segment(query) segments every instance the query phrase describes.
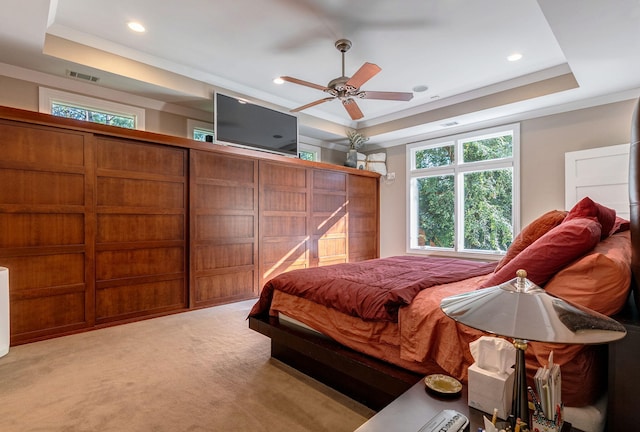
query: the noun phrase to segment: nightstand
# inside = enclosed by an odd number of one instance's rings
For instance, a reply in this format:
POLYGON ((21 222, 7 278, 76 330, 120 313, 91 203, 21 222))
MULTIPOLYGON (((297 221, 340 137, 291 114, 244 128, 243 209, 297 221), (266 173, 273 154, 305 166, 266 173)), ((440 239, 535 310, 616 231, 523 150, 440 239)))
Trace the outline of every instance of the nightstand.
MULTIPOLYGON (((483 426, 483 416, 491 416, 467 405, 467 389, 466 384, 463 388, 461 396, 451 399, 434 397, 425 391, 424 381, 420 380, 408 390, 358 428, 355 432, 416 432, 442 409, 453 409, 467 416, 470 422, 468 430, 474 432, 483 426)), ((565 422, 562 432, 577 431, 571 428, 571 424, 565 422)))

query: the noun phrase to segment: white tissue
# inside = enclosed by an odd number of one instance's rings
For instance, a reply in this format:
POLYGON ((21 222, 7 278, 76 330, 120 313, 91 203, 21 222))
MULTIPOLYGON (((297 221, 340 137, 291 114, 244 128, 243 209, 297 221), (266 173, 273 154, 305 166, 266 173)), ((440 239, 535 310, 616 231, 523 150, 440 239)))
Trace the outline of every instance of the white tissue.
POLYGON ((505 374, 508 374, 515 363, 516 350, 512 343, 506 340, 495 337, 483 336, 469 344, 470 351, 478 367, 484 370, 505 374))

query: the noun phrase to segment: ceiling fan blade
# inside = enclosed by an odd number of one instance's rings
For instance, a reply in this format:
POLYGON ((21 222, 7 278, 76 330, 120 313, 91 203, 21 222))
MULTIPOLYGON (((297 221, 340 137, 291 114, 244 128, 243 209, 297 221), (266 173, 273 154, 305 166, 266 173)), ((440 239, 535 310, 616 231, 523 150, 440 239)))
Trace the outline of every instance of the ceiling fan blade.
POLYGON ((362 65, 358 71, 346 82, 346 86, 349 86, 355 88, 359 88, 366 82, 374 76, 381 71, 381 68, 375 64, 366 62, 362 65))
POLYGON ((327 97, 310 103, 291 110, 289 111, 292 112, 298 112, 303 110, 314 106, 334 99, 334 97, 327 97))
POLYGON ((407 92, 394 92, 372 91, 363 91, 358 94, 359 97, 366 99, 378 99, 387 100, 408 101, 413 98, 413 93, 407 92))
POLYGON ((363 118, 364 116, 357 104, 353 99, 349 98, 342 101, 343 105, 350 116, 353 120, 357 120, 363 118))
POLYGON ((309 87, 323 91, 327 90, 327 87, 316 84, 306 81, 291 77, 287 76, 281 76, 280 78, 285 81, 309 87))

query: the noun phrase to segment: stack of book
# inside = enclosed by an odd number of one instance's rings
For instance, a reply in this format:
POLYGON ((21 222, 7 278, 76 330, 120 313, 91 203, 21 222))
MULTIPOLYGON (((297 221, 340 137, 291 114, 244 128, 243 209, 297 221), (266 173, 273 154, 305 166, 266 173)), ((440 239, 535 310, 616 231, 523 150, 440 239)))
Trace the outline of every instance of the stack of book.
POLYGON ((549 356, 548 365, 538 369, 534 377, 537 393, 539 397, 534 403, 536 412, 533 417, 535 422, 536 418, 541 419, 542 415, 546 421, 545 424, 552 427, 544 430, 560 430, 563 422, 562 417, 561 386, 561 375, 560 366, 553 363, 553 351, 549 356))

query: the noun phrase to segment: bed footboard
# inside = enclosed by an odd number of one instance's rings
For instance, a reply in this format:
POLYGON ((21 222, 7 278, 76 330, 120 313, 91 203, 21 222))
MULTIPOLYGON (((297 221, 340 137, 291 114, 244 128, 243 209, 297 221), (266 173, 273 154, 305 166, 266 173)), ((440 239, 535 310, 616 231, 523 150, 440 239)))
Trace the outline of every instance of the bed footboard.
POLYGON ((249 327, 254 330, 271 338, 271 356, 275 358, 376 411, 380 410, 407 390, 422 378, 422 375, 405 370, 349 349, 328 338, 288 322, 281 321, 276 317, 249 317, 249 327))

